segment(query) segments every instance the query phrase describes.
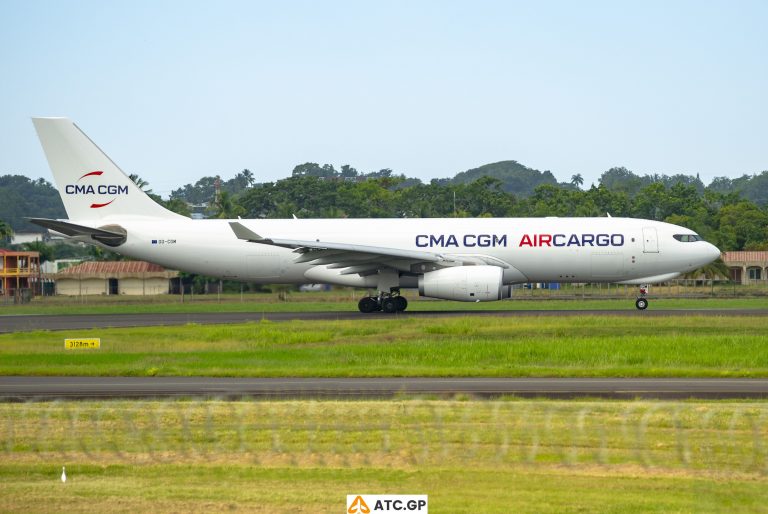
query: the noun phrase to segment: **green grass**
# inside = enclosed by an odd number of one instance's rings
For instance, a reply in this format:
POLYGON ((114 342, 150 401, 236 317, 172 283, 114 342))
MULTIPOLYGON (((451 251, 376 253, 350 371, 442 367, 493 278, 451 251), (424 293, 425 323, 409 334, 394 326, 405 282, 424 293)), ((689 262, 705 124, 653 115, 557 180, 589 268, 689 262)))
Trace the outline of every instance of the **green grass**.
POLYGON ((688 402, 684 403, 559 401, 456 402, 428 400, 370 402, 302 401, 248 402, 74 402, 0 404, 0 452, 0 512, 148 512, 169 511, 342 512, 346 494, 367 493, 429 494, 430 512, 468 513, 545 512, 768 512, 768 456, 763 442, 768 434, 768 404, 761 402, 688 402), (69 475, 66 485, 58 480, 64 464, 69 475))
POLYGON ((261 322, 233 325, 128 328, 48 332, 42 331, 0 335, 0 375, 233 376, 327 376, 495 376, 650 377, 768 377, 768 319, 761 317, 723 317, 700 315, 649 318, 636 316, 587 316, 563 317, 462 317, 446 319, 387 318, 365 321, 317 321, 261 322), (64 337, 101 337, 101 350, 64 350, 64 337))
MULTIPOLYGON (((281 301, 276 294, 253 294, 244 296, 242 302, 239 295, 222 295, 220 302, 216 295, 188 296, 181 302, 180 297, 167 295, 147 297, 94 296, 79 298, 53 297, 36 298, 30 305, 0 305, 0 321, 3 315, 28 314, 106 314, 139 313, 252 312, 317 312, 321 311, 350 312, 357 311, 357 302, 362 296, 362 291, 361 292, 297 293, 290 295, 289 301, 281 301)), ((634 310, 634 297, 607 299, 586 296, 582 298, 559 299, 555 296, 548 298, 530 297, 526 291, 511 300, 496 302, 472 303, 422 299, 409 295, 409 311, 454 311, 458 310, 479 311, 532 310, 536 309, 557 310, 634 310)), ((765 298, 651 298, 651 309, 741 309, 745 308, 764 309, 768 303, 765 298)))

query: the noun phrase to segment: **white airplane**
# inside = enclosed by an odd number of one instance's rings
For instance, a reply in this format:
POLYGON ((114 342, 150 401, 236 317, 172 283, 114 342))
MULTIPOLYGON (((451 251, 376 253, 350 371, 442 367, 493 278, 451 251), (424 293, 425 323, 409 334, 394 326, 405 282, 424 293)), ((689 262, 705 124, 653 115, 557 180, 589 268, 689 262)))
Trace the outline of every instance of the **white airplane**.
MULTIPOLYGON (((359 301, 360 312, 394 312, 406 310, 407 301, 400 293, 401 288, 417 288, 424 297, 473 302, 501 300, 510 297, 512 284, 539 282, 603 282, 641 285, 666 281, 710 263, 721 255, 719 250, 689 229, 663 222, 626 218, 556 218, 340 219, 307 219, 193 220, 167 210, 152 200, 68 118, 32 118, 69 218, 65 220, 33 219, 34 223, 74 239, 100 246, 133 258, 154 262, 168 268, 227 279, 261 283, 322 283, 371 289, 379 292, 359 301)), ((642 310, 649 305, 642 285, 635 306, 642 310)))

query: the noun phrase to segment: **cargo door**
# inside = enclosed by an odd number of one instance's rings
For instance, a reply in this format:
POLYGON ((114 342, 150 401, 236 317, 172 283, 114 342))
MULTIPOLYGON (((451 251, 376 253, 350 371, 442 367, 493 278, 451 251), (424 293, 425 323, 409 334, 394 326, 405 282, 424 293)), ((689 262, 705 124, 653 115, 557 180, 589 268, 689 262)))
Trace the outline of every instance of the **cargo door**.
POLYGON ((275 250, 266 245, 258 245, 266 247, 263 249, 258 249, 250 255, 246 256, 247 264, 247 277, 253 279, 272 279, 279 278, 284 270, 284 258, 275 250))
POLYGON ((643 231, 643 253, 659 253, 657 231, 655 227, 646 227, 642 229, 643 231))

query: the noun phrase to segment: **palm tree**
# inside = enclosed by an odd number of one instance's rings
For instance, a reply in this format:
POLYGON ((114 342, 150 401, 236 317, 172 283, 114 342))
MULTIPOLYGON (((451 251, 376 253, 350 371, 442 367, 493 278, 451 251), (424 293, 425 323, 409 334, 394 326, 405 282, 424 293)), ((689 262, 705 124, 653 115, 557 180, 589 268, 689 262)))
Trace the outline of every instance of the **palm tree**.
POLYGON ((250 170, 246 169, 244 169, 241 173, 242 175, 245 179, 247 186, 248 187, 252 187, 255 181, 254 175, 253 174, 250 170))
POLYGON ((233 200, 229 193, 225 191, 221 191, 214 205, 215 210, 214 217, 221 219, 233 219, 245 214, 245 209, 233 201, 233 200))
POLYGON ((129 177, 137 186, 142 191, 148 194, 152 193, 152 189, 148 189, 149 183, 140 177, 136 174, 130 174, 129 177))
POLYGON ((578 174, 574 174, 571 178, 571 183, 574 187, 579 188, 582 186, 584 181, 582 176, 579 172, 578 174))
POLYGON ((42 241, 36 240, 37 241, 28 242, 21 244, 25 251, 37 252, 39 253, 40 263, 42 263, 54 260, 54 248, 47 244, 42 241))
POLYGON ((703 275, 707 279, 725 278, 730 279, 730 268, 723 262, 721 258, 718 259, 698 269, 685 274, 682 278, 691 279, 699 278, 703 275))

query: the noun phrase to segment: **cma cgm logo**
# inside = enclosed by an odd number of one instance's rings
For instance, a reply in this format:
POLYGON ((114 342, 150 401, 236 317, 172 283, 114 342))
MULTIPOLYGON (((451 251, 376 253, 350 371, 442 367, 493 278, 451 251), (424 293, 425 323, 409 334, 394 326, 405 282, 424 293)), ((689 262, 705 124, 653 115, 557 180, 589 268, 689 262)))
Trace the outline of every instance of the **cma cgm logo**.
MULTIPOLYGON (((65 193, 75 195, 92 195, 109 196, 128 195, 128 185, 98 184, 94 185, 88 183, 88 180, 83 180, 92 177, 101 177, 104 172, 97 170, 85 174, 78 179, 77 184, 69 184, 65 186, 65 193)), ((108 201, 100 203, 92 203, 89 208, 102 208, 112 203, 117 198, 113 198, 108 201)))

